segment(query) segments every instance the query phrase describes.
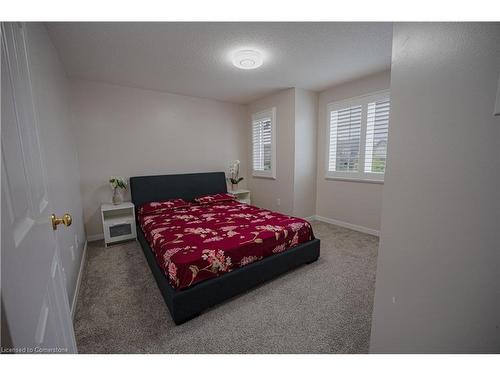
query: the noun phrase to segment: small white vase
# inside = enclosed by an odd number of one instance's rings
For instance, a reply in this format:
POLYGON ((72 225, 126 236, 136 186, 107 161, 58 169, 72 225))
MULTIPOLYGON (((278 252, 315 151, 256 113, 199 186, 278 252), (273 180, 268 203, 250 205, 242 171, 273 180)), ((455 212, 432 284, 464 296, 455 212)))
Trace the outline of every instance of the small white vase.
POLYGON ((114 188, 113 194, 112 201, 114 205, 118 205, 122 203, 123 201, 123 199, 121 191, 119 188, 114 188))

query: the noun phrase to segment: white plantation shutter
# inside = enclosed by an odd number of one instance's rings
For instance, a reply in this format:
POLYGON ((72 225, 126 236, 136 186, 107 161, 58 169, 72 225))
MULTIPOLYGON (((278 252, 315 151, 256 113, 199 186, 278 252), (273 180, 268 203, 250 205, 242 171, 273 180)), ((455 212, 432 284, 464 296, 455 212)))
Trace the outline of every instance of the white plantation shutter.
POLYGON ((329 162, 328 171, 334 171, 357 172, 359 164, 360 143, 361 131, 361 115, 362 110, 361 106, 353 106, 330 112, 330 129, 329 162))
POLYGON ((365 172, 374 173, 379 173, 383 174, 385 172, 387 148, 389 122, 390 106, 390 98, 386 98, 381 100, 368 103, 367 112, 367 126, 366 137, 365 160, 365 172))
POLYGON ((328 130, 326 172, 326 177, 341 178, 349 178, 373 180, 383 180, 386 167, 386 162, 390 108, 390 95, 388 91, 377 92, 377 93, 329 104, 327 111, 328 130))
POLYGON ((252 140, 253 150, 252 154, 253 160, 253 176, 270 177, 274 177, 275 165, 275 142, 274 138, 275 116, 275 108, 252 115, 252 140))
POLYGON ((265 118, 263 119, 254 121, 253 124, 253 164, 254 170, 258 170, 262 171, 271 169, 271 118, 265 118))

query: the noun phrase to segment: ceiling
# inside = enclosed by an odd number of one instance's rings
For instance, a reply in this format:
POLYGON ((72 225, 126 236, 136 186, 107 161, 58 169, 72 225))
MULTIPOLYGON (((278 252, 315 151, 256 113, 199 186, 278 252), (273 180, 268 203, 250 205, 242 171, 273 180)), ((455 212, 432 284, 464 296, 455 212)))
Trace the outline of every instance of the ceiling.
POLYGON ((392 39, 392 23, 46 23, 49 34, 58 51, 69 77, 85 79, 192 96, 210 98, 237 103, 247 103, 257 98, 278 90, 291 87, 320 91, 336 84, 384 70, 390 68, 392 39), (256 48, 264 54, 264 66, 254 70, 240 70, 233 66, 229 57, 231 52, 241 48, 256 48))

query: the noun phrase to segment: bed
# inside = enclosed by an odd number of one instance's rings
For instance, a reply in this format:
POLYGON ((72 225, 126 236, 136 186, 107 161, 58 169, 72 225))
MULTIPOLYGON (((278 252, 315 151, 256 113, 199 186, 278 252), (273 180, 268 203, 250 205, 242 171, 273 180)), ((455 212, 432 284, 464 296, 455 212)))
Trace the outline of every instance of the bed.
POLYGON ((214 203, 192 204, 150 213, 141 211, 143 204, 181 198, 189 202, 200 196, 218 194, 223 197, 227 191, 224 172, 130 177, 132 201, 136 207, 136 218, 138 238, 154 277, 175 323, 180 324, 195 317, 208 308, 303 264, 314 262, 320 255, 320 241, 314 238, 310 225, 307 221, 226 199, 214 203))

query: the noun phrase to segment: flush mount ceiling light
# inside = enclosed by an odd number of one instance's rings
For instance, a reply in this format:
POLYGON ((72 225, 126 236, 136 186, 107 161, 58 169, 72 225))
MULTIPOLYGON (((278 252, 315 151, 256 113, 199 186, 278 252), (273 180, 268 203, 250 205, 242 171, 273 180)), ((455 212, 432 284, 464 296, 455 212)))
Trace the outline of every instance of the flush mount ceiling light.
POLYGON ((240 69, 255 69, 259 67, 263 64, 263 59, 261 53, 255 50, 251 50, 245 49, 247 50, 239 50, 234 52, 232 56, 232 61, 233 65, 240 69))

